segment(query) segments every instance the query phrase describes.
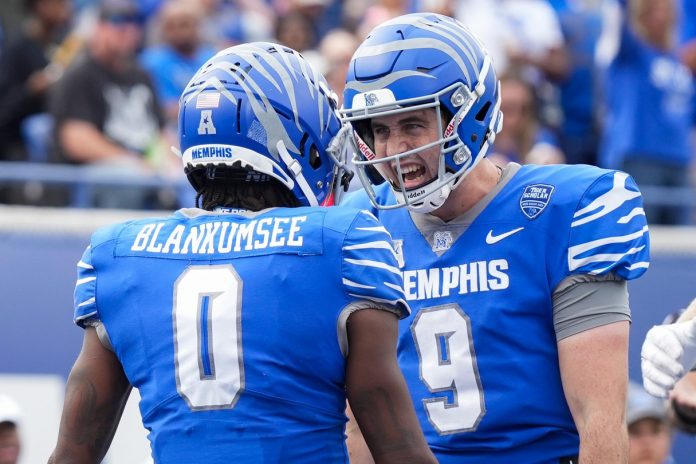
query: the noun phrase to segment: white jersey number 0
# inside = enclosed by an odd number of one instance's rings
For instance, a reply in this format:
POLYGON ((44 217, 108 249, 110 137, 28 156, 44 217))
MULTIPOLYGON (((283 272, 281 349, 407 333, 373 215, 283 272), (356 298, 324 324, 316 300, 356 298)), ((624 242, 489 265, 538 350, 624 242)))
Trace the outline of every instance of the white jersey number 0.
POLYGON ((421 310, 414 319, 411 330, 419 355, 420 378, 433 394, 450 391, 453 401, 446 396, 436 396, 422 400, 431 425, 442 435, 475 430, 485 412, 485 406, 472 338, 469 317, 457 305, 445 305, 421 310))
POLYGON ((173 318, 177 390, 192 410, 226 409, 233 408, 244 388, 244 372, 241 339, 241 311, 242 281, 231 265, 214 266, 191 266, 181 274, 174 285, 173 318))

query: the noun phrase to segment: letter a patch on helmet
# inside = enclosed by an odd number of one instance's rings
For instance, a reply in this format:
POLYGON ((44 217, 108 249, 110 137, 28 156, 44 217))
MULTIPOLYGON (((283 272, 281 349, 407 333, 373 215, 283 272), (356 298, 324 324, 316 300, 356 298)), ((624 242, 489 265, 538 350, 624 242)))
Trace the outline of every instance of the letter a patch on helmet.
POLYGON ((520 206, 523 213, 530 219, 534 219, 545 209, 549 202, 555 187, 547 184, 533 184, 525 187, 525 188, 520 199, 520 206))
POLYGON ((202 110, 201 112, 199 125, 198 128, 198 135, 212 134, 216 134, 216 129, 213 123, 212 118, 212 110, 202 110))

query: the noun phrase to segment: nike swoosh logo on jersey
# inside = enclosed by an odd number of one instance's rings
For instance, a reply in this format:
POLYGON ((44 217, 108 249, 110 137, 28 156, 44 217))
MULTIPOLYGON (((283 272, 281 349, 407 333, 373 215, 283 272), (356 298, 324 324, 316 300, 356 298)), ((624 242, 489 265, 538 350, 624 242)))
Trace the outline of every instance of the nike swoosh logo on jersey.
POLYGON ((487 244, 491 245, 496 243, 524 229, 524 227, 520 227, 498 235, 493 235, 493 229, 489 230, 485 240, 487 244))

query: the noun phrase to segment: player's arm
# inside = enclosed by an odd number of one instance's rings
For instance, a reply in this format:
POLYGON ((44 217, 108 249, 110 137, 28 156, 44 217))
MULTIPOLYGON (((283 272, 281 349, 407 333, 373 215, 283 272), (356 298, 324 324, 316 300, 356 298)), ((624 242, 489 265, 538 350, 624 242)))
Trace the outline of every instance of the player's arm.
POLYGON ((374 460, 366 443, 356 419, 353 413, 349 403, 347 404, 346 413, 348 420, 346 427, 346 444, 349 456, 349 460, 351 464, 374 464, 374 460))
POLYGON ((94 327, 86 327, 81 351, 72 369, 68 379, 57 445, 49 460, 49 464, 70 463, 99 463, 106 454, 117 427, 131 389, 121 365, 114 353, 103 346, 94 327))
POLYGON ((628 443, 627 430, 625 423, 625 411, 628 371, 627 366, 629 321, 619 321, 580 332, 558 342, 560 368, 565 395, 580 436, 580 450, 579 461, 584 464, 615 463, 627 462, 628 443))
POLYGON ((690 434, 696 434, 696 370, 688 373, 677 382, 674 388, 670 393, 670 405, 671 419, 674 426, 683 431, 690 434))
POLYGON ((625 412, 628 378, 628 340, 630 317, 627 281, 641 276, 649 266, 649 233, 638 186, 628 174, 617 171, 606 171, 595 178, 597 171, 578 168, 578 175, 592 180, 577 204, 571 220, 566 259, 568 275, 554 288, 554 324, 556 332, 559 357, 559 365, 566 399, 580 436, 580 460, 583 464, 602 463, 625 463, 628 458, 628 442, 625 412))
POLYGON ((628 338, 630 319, 627 285, 626 281, 612 274, 600 275, 576 275, 568 277, 557 287, 553 295, 554 311, 554 324, 557 340, 561 378, 566 399, 580 437, 580 463, 613 463, 626 462, 628 450, 627 429, 625 425, 625 409, 628 378, 628 338))
MULTIPOLYGON (((436 463, 435 459, 428 447, 419 425, 405 381, 397 363, 396 351, 398 323, 396 315, 387 311, 371 309, 362 309, 351 314, 347 321, 348 353, 346 372, 346 384, 348 400, 368 448, 376 463, 436 463)), ((356 448, 352 447, 351 463, 358 462, 355 453, 356 448)), ((349 440, 359 438, 353 433, 349 440)))

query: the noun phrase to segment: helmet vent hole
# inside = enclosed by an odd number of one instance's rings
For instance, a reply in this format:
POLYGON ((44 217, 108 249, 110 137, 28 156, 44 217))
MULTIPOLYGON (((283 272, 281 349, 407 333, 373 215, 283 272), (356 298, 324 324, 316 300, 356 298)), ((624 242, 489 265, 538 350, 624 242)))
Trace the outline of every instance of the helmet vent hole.
POLYGON ((322 163, 322 161, 320 156, 319 151, 313 143, 309 150, 310 156, 309 163, 312 168, 316 170, 317 169, 321 167, 322 163))
POLYGON ((230 83, 234 84, 244 81, 246 76, 251 70, 252 66, 248 64, 244 65, 240 62, 235 62, 232 68, 229 69, 230 73, 237 75, 237 78, 232 82, 223 82, 226 83, 230 83))
POLYGON ((481 122, 485 119, 488 112, 491 106, 491 102, 486 102, 476 115, 475 118, 476 120, 481 122))
POLYGON ((309 134, 305 132, 301 139, 299 146, 300 156, 303 157, 305 156, 305 151, 306 143, 309 137, 309 134))
POLYGON ((241 110, 242 102, 241 98, 237 100, 236 123, 236 127, 238 135, 239 134, 241 134, 241 110))

